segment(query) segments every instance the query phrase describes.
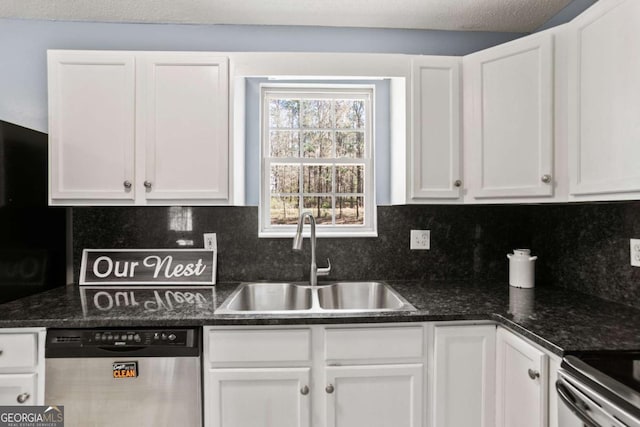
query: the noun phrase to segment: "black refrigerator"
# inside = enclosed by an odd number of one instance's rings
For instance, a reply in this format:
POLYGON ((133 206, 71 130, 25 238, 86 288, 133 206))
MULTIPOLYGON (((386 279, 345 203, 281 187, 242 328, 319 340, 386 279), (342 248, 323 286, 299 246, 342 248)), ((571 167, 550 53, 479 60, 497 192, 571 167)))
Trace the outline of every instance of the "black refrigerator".
POLYGON ((67 209, 58 207, 49 207, 47 199, 48 187, 47 134, 6 122, 0 120, 0 303, 9 301, 66 284, 66 275, 67 209))

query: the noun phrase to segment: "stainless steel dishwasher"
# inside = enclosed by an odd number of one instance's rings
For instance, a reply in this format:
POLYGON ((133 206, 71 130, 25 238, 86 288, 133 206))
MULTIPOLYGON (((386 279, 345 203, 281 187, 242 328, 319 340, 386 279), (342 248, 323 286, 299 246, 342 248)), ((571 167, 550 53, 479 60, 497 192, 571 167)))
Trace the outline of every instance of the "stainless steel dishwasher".
POLYGON ((201 340, 199 328, 147 329, 114 329, 51 329, 47 331, 46 348, 45 403, 49 405, 64 405, 66 427, 94 426, 99 427, 116 426, 120 427, 163 426, 200 427, 202 423, 201 388, 201 340))

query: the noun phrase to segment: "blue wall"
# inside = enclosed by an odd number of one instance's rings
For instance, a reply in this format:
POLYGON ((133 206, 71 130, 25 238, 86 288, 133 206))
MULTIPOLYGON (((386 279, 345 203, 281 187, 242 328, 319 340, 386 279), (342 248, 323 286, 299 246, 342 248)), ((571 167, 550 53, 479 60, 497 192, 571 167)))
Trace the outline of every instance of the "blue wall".
POLYGON ((566 23, 570 21, 575 17, 594 4, 598 0, 574 0, 539 28, 535 32, 541 31, 566 23))
POLYGON ((462 55, 505 42, 524 35, 519 33, 460 32, 442 31, 308 27, 213 25, 126 24, 0 19, 0 56, 2 60, 0 67, 0 119, 45 132, 47 127, 46 49, 145 50, 240 51, 284 51, 394 53, 444 55, 462 55))

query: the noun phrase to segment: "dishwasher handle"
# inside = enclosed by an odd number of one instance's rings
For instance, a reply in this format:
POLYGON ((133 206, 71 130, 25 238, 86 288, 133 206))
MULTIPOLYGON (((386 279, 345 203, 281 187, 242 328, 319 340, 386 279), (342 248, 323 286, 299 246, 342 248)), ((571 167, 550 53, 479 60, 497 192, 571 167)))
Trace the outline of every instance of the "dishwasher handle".
POLYGON ((97 349, 108 352, 119 353, 124 353, 138 351, 147 348, 146 346, 128 346, 116 347, 98 346, 97 349))
POLYGON ((565 384, 562 378, 561 378, 556 381, 555 386, 559 397, 572 412, 583 422, 586 427, 602 427, 589 415, 587 411, 578 404, 579 399, 572 394, 565 384))

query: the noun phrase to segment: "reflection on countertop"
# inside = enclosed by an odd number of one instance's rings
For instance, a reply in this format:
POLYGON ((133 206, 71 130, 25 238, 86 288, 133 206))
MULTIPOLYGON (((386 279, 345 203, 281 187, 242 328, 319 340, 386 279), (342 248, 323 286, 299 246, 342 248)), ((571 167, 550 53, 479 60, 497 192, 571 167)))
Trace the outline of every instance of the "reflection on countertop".
POLYGON ((201 311, 212 313, 215 308, 215 288, 199 286, 195 287, 155 286, 132 286, 126 287, 120 286, 116 287, 110 286, 81 286, 79 289, 83 315, 87 317, 92 316, 115 315, 120 316, 171 315, 172 313, 201 311))
POLYGON ((527 319, 535 319, 535 288, 521 288, 510 286, 509 289, 509 308, 508 313, 512 315, 515 321, 523 321, 527 319))
POLYGON ((146 286, 124 287, 88 286, 82 287, 71 285, 54 289, 0 305, 0 327, 24 327, 28 326, 53 327, 71 327, 76 328, 113 326, 196 326, 201 325, 213 317, 216 304, 215 286, 172 286, 146 286))

